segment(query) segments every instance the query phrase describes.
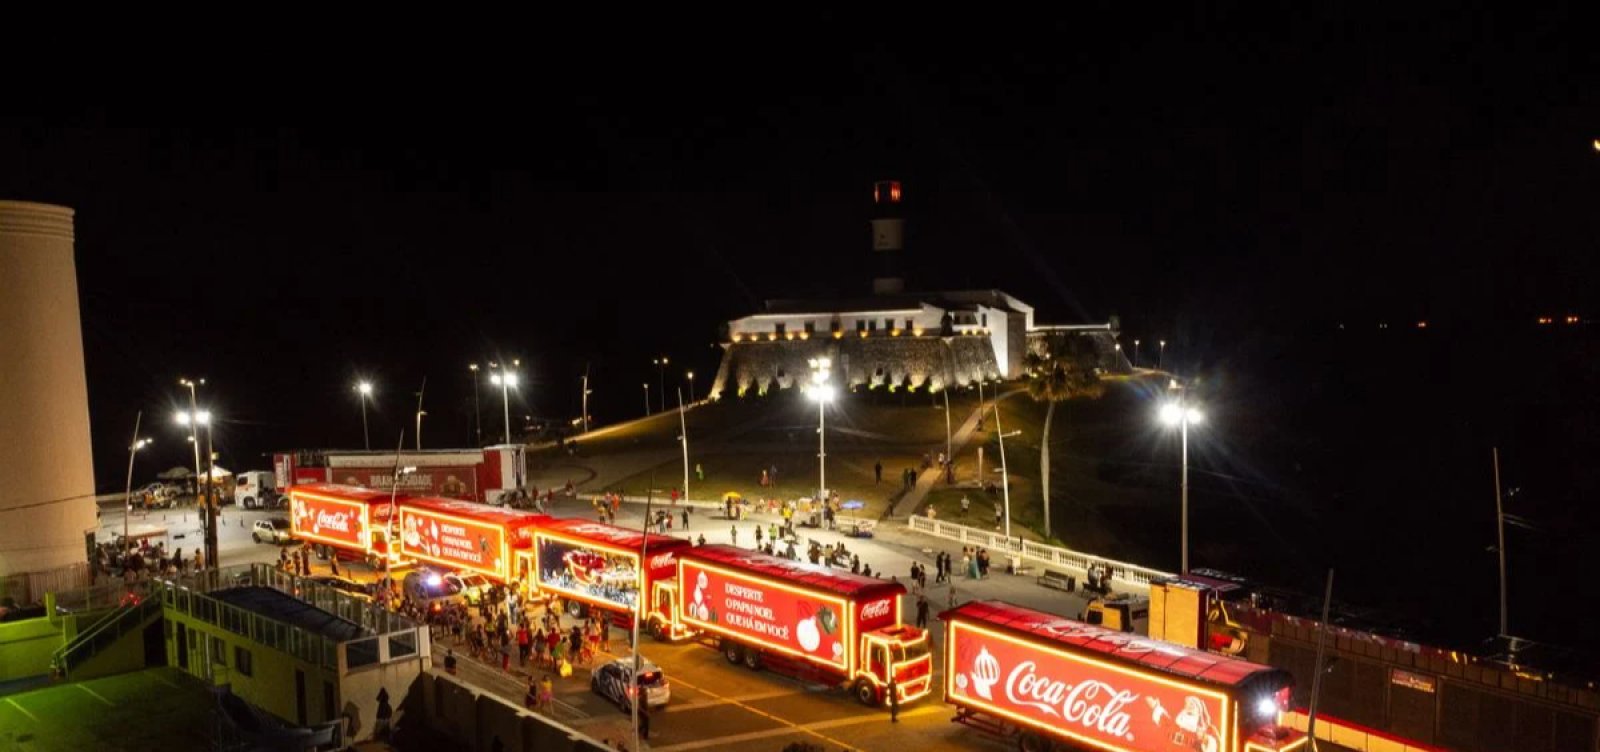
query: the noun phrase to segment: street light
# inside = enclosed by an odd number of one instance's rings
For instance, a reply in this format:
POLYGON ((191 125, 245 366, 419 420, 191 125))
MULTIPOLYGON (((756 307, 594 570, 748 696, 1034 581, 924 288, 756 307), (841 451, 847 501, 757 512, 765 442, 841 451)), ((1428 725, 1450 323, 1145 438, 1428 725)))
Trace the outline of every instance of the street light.
POLYGON ((356 389, 360 397, 365 449, 370 451, 370 437, 366 412, 366 404, 373 391, 373 387, 371 383, 366 381, 361 381, 356 385, 356 389))
POLYGON ((690 394, 690 404, 694 403, 694 371, 687 371, 686 376, 688 381, 690 394))
POLYGON ((664 355, 651 361, 658 366, 658 388, 659 386, 658 399, 661 406, 661 410, 665 410, 664 370, 669 363, 668 357, 664 355))
POLYGON ((1132 363, 1134 368, 1138 368, 1138 361, 1140 341, 1139 339, 1134 339, 1134 347, 1132 363))
POLYGON ((477 374, 479 367, 477 363, 469 363, 468 368, 472 375, 471 379, 473 384, 475 427, 477 446, 482 447, 481 412, 479 404, 479 387, 477 379, 477 374))
POLYGON ((132 509, 131 483, 133 471, 135 453, 152 442, 152 439, 143 439, 137 438, 142 417, 142 410, 136 416, 136 421, 134 431, 134 441, 130 446, 127 479, 125 489, 124 531, 123 541, 124 547, 124 556, 126 556, 129 546, 129 519, 132 509))
POLYGON ((1160 419, 1166 426, 1179 426, 1181 439, 1181 512, 1182 516, 1181 529, 1181 573, 1186 575, 1189 571, 1189 522, 1188 517, 1189 498, 1187 437, 1190 424, 1200 424, 1205 416, 1197 409, 1185 404, 1180 391, 1180 398, 1175 402, 1164 403, 1159 412, 1160 419))
POLYGON ((831 360, 826 357, 809 359, 808 363, 812 370, 811 384, 806 389, 807 395, 818 404, 819 425, 818 429, 819 441, 819 499, 827 504, 828 496, 825 478, 825 410, 828 403, 832 401, 835 395, 835 390, 828 382, 831 376, 831 360))
POLYGON ((491 383, 501 387, 503 402, 503 412, 505 439, 505 443, 510 444, 509 415, 509 400, 508 391, 518 385, 518 377, 516 373, 508 371, 503 373, 498 372, 491 374, 491 383))
MULTIPOLYGON (((213 463, 211 417, 209 411, 196 409, 192 411, 180 411, 175 416, 175 423, 190 428, 191 432, 190 440, 194 443, 197 456, 199 451, 199 427, 206 427, 206 470, 197 472, 197 497, 200 489, 199 483, 205 481, 205 492, 203 509, 205 533, 205 563, 214 569, 217 565, 217 527, 216 505, 211 480, 213 463)), ((191 390, 191 400, 194 400, 193 383, 187 383, 191 390)))
POLYGON ((1159 341, 1158 358, 1158 370, 1164 370, 1164 350, 1166 343, 1163 339, 1159 341))
POLYGON ((643 415, 647 416, 650 414, 650 404, 648 386, 648 382, 643 382, 645 410, 643 415))

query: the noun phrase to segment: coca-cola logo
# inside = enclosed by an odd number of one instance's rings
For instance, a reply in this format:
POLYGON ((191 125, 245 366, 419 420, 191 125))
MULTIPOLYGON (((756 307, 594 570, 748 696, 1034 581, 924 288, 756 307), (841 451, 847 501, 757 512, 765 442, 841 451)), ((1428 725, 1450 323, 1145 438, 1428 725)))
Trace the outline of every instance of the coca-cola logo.
POLYGON ((890 599, 887 598, 869 603, 862 607, 860 617, 863 620, 869 620, 879 618, 886 616, 890 613, 891 603, 890 599))
POLYGON ((328 529, 342 532, 347 534, 351 532, 349 522, 349 515, 343 512, 335 513, 330 513, 324 510, 318 510, 315 525, 318 530, 328 529))
POLYGON ((675 554, 668 553, 654 556, 650 559, 649 565, 649 569, 653 571, 655 570, 675 567, 676 563, 675 554))
POLYGON ((1131 739, 1131 717, 1126 707, 1139 697, 1129 690, 1120 690, 1101 680, 1085 680, 1072 684, 1038 674, 1034 661, 1024 661, 1012 669, 1005 682, 1006 697, 1013 703, 1033 707, 1041 712, 1107 735, 1131 739))

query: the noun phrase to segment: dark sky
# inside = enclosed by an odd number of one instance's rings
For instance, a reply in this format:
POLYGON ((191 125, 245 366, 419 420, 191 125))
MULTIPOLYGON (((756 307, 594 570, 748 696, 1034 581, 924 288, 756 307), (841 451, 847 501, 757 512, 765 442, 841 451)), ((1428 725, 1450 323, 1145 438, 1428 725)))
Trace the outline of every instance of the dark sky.
MULTIPOLYGON (((397 32, 367 26, 190 45, 182 35, 117 43, 46 31, 6 54, 30 71, 61 70, 10 84, 0 107, 0 196, 70 204, 78 210, 78 263, 100 484, 112 486, 134 410, 158 411, 163 436, 178 374, 204 374, 224 425, 217 436, 237 465, 266 467, 256 453, 286 446, 357 444, 361 424, 351 385, 359 373, 379 382, 373 443, 388 445, 410 421, 412 393, 427 376, 430 445, 465 443, 472 401, 466 362, 518 355, 531 365, 530 412, 572 417, 585 363, 596 375, 594 412, 604 421, 636 414, 657 353, 696 368, 703 389, 714 369, 716 324, 769 297, 866 292, 870 181, 891 176, 905 180, 912 205, 909 254, 914 286, 999 286, 1035 303, 1044 322, 1121 317, 1128 335, 1195 343, 1187 357, 1204 361, 1201 343, 1258 330, 1384 319, 1454 321, 1588 310, 1600 231, 1600 86, 1584 20, 1559 10, 1502 17, 1457 11, 1384 16, 1264 15, 1253 7, 1174 12, 1146 5, 1123 16, 1074 7, 1055 18, 950 19, 810 13, 797 18, 476 20, 397 32)), ((181 444, 170 440, 162 465, 182 461, 181 444)))

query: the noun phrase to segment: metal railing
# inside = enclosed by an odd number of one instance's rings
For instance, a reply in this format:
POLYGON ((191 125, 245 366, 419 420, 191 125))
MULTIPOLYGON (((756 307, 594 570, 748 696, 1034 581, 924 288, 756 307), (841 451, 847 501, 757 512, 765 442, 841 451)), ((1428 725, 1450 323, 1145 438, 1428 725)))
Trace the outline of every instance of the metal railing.
POLYGON ((138 629, 161 608, 161 600, 146 594, 134 604, 111 611, 57 650, 52 656, 51 665, 63 677, 67 676, 73 668, 107 648, 132 631, 138 629))
POLYGON ((1109 567, 1115 580, 1139 589, 1147 589, 1153 579, 1175 577, 1175 574, 1015 537, 1008 538, 1001 533, 937 520, 914 515, 908 521, 908 528, 916 532, 1002 552, 1052 568, 1077 570, 1084 574, 1092 564, 1109 567))

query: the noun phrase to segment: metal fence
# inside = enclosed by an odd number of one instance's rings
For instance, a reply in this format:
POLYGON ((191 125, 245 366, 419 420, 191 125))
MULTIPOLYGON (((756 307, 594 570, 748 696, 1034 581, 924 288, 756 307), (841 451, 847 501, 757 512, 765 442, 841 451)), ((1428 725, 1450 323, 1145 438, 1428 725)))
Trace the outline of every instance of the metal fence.
POLYGON ((1093 564, 1109 567, 1114 579, 1134 588, 1147 589, 1152 579, 1174 577, 1175 574, 1015 537, 1008 538, 1001 533, 937 520, 915 515, 908 520, 908 527, 913 531, 1005 553, 1043 566, 1049 569, 1074 570, 1081 575, 1093 564))
POLYGON ((43 602, 47 593, 81 589, 90 584, 90 571, 88 563, 78 563, 45 571, 17 573, 0 577, 0 600, 10 599, 20 607, 43 602))

